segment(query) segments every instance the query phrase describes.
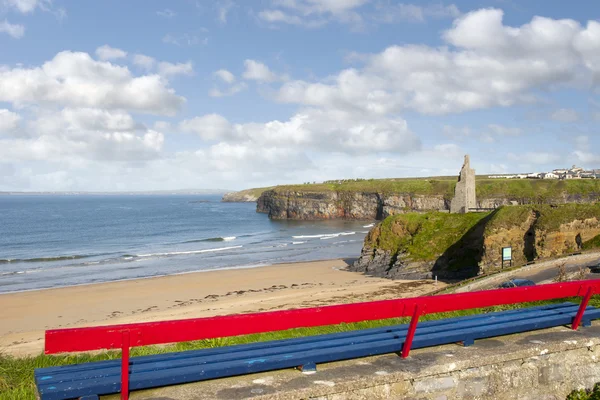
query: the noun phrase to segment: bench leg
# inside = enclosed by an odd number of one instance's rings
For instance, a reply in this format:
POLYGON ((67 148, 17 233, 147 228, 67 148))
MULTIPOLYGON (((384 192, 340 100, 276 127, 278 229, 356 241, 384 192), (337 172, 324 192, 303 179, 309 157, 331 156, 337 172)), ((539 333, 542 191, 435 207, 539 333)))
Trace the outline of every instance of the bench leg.
POLYGON ((468 339, 466 339, 461 342, 464 347, 468 347, 474 345, 474 339, 470 338, 468 339))
POLYGON ((583 319, 581 323, 581 326, 586 327, 591 327, 592 325, 592 321, 588 319, 583 319))
POLYGON ((122 349, 121 372, 121 400, 128 400, 129 388, 129 356, 130 336, 129 331, 123 331, 122 334, 122 349))
POLYGON ((592 295, 592 289, 590 286, 582 300, 580 307, 574 319, 572 324, 572 328, 573 330, 577 330, 582 319, 584 315, 585 310, 592 295))
POLYGON ((87 395, 79 398, 79 400, 99 400, 99 399, 98 395, 87 395))
POLYGON ((416 304, 414 310, 414 311, 404 343, 402 349, 401 358, 407 358, 409 355, 413 340, 416 329, 421 312, 421 306, 418 304, 416 304))

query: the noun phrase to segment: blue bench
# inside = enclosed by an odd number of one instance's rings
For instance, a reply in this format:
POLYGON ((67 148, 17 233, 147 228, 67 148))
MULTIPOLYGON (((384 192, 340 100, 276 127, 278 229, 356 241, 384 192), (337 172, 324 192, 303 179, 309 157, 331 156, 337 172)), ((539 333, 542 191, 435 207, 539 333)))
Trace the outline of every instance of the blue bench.
MULTIPOLYGON (((300 367, 312 368, 315 364, 397 352, 401 351, 409 328, 409 324, 299 338, 155 355, 130 358, 129 367, 129 390, 137 390, 280 369, 300 367)), ((462 317, 422 322, 417 326, 412 345, 413 349, 461 342, 466 346, 474 344, 474 340, 571 324, 579 308, 579 304, 563 303, 462 317)), ((35 378, 38 394, 41 400, 56 400, 80 398, 93 399, 100 395, 118 393, 121 388, 121 360, 111 360, 72 365, 35 369, 35 378)), ((582 320, 582 326, 589 326, 592 320, 600 318, 600 309, 587 307, 582 320)))

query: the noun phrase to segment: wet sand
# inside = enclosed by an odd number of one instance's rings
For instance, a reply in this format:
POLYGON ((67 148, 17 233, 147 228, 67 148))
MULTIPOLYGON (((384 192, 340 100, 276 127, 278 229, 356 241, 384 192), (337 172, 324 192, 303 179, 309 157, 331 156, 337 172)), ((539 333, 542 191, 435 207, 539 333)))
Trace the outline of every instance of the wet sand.
POLYGON ((6 294, 0 294, 0 352, 17 356, 36 355, 43 351, 44 330, 48 329, 202 317, 220 315, 320 306, 325 305, 418 296, 442 288, 444 284, 430 281, 394 281, 366 276, 360 273, 346 271, 347 264, 342 260, 321 261, 284 264, 246 269, 221 270, 125 281, 6 294))

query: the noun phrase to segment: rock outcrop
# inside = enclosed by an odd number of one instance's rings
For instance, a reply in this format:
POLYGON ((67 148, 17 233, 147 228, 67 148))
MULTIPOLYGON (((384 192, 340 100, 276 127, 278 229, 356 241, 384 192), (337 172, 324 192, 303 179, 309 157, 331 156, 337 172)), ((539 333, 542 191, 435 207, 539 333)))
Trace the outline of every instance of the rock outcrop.
POLYGON ((502 207, 489 213, 451 214, 431 213, 420 215, 401 215, 388 218, 373 228, 367 236, 359 259, 351 266, 351 270, 392 279, 422 279, 437 276, 441 279, 462 279, 501 268, 501 249, 508 246, 512 247, 514 264, 519 265, 532 261, 573 253, 598 242, 600 233, 600 204, 584 205, 568 204, 559 206, 530 206, 502 207))
POLYGON ((396 193, 390 194, 367 192, 324 191, 320 192, 302 191, 291 191, 271 190, 263 193, 257 201, 257 212, 266 213, 273 219, 319 220, 334 219, 378 220, 401 213, 437 210, 448 210, 450 201, 441 195, 416 195, 396 193))

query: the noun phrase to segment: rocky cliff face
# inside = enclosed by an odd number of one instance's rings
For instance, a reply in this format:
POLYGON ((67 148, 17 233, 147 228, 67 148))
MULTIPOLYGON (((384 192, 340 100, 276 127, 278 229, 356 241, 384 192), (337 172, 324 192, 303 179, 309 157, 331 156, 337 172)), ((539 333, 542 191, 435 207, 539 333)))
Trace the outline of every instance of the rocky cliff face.
POLYGON ((448 209, 449 201, 440 195, 433 195, 429 196, 404 194, 386 194, 370 192, 337 192, 281 191, 271 190, 263 193, 257 201, 257 211, 268 214, 271 219, 321 220, 341 218, 348 219, 382 219, 392 215, 409 212, 448 209))
MULTIPOLYGON (((376 219, 380 220, 393 215, 410 212, 450 211, 450 199, 443 195, 420 195, 405 193, 397 193, 334 191, 314 191, 306 190, 300 191, 275 189, 264 191, 257 200, 257 212, 268 214, 271 219, 321 220, 343 218, 341 219, 376 219)), ((598 200, 598 196, 595 192, 587 194, 563 194, 556 197, 536 200, 529 198, 520 198, 516 196, 493 196, 478 199, 476 204, 479 209, 493 209, 506 205, 521 205, 537 203, 552 204, 560 204, 573 203, 586 204, 593 203, 598 200)))
POLYGON ((469 213, 463 217, 472 219, 460 221, 459 217, 435 213, 418 217, 409 215, 392 217, 375 226, 367 235, 360 257, 349 269, 371 275, 395 279, 417 279, 430 278, 435 275, 442 279, 462 279, 501 268, 501 248, 512 246, 513 265, 521 265, 527 262, 571 253, 586 248, 585 244, 594 242, 600 236, 600 204, 587 205, 569 204, 560 206, 531 206, 503 207, 479 218, 469 213), (423 251, 427 246, 431 251, 423 251))

